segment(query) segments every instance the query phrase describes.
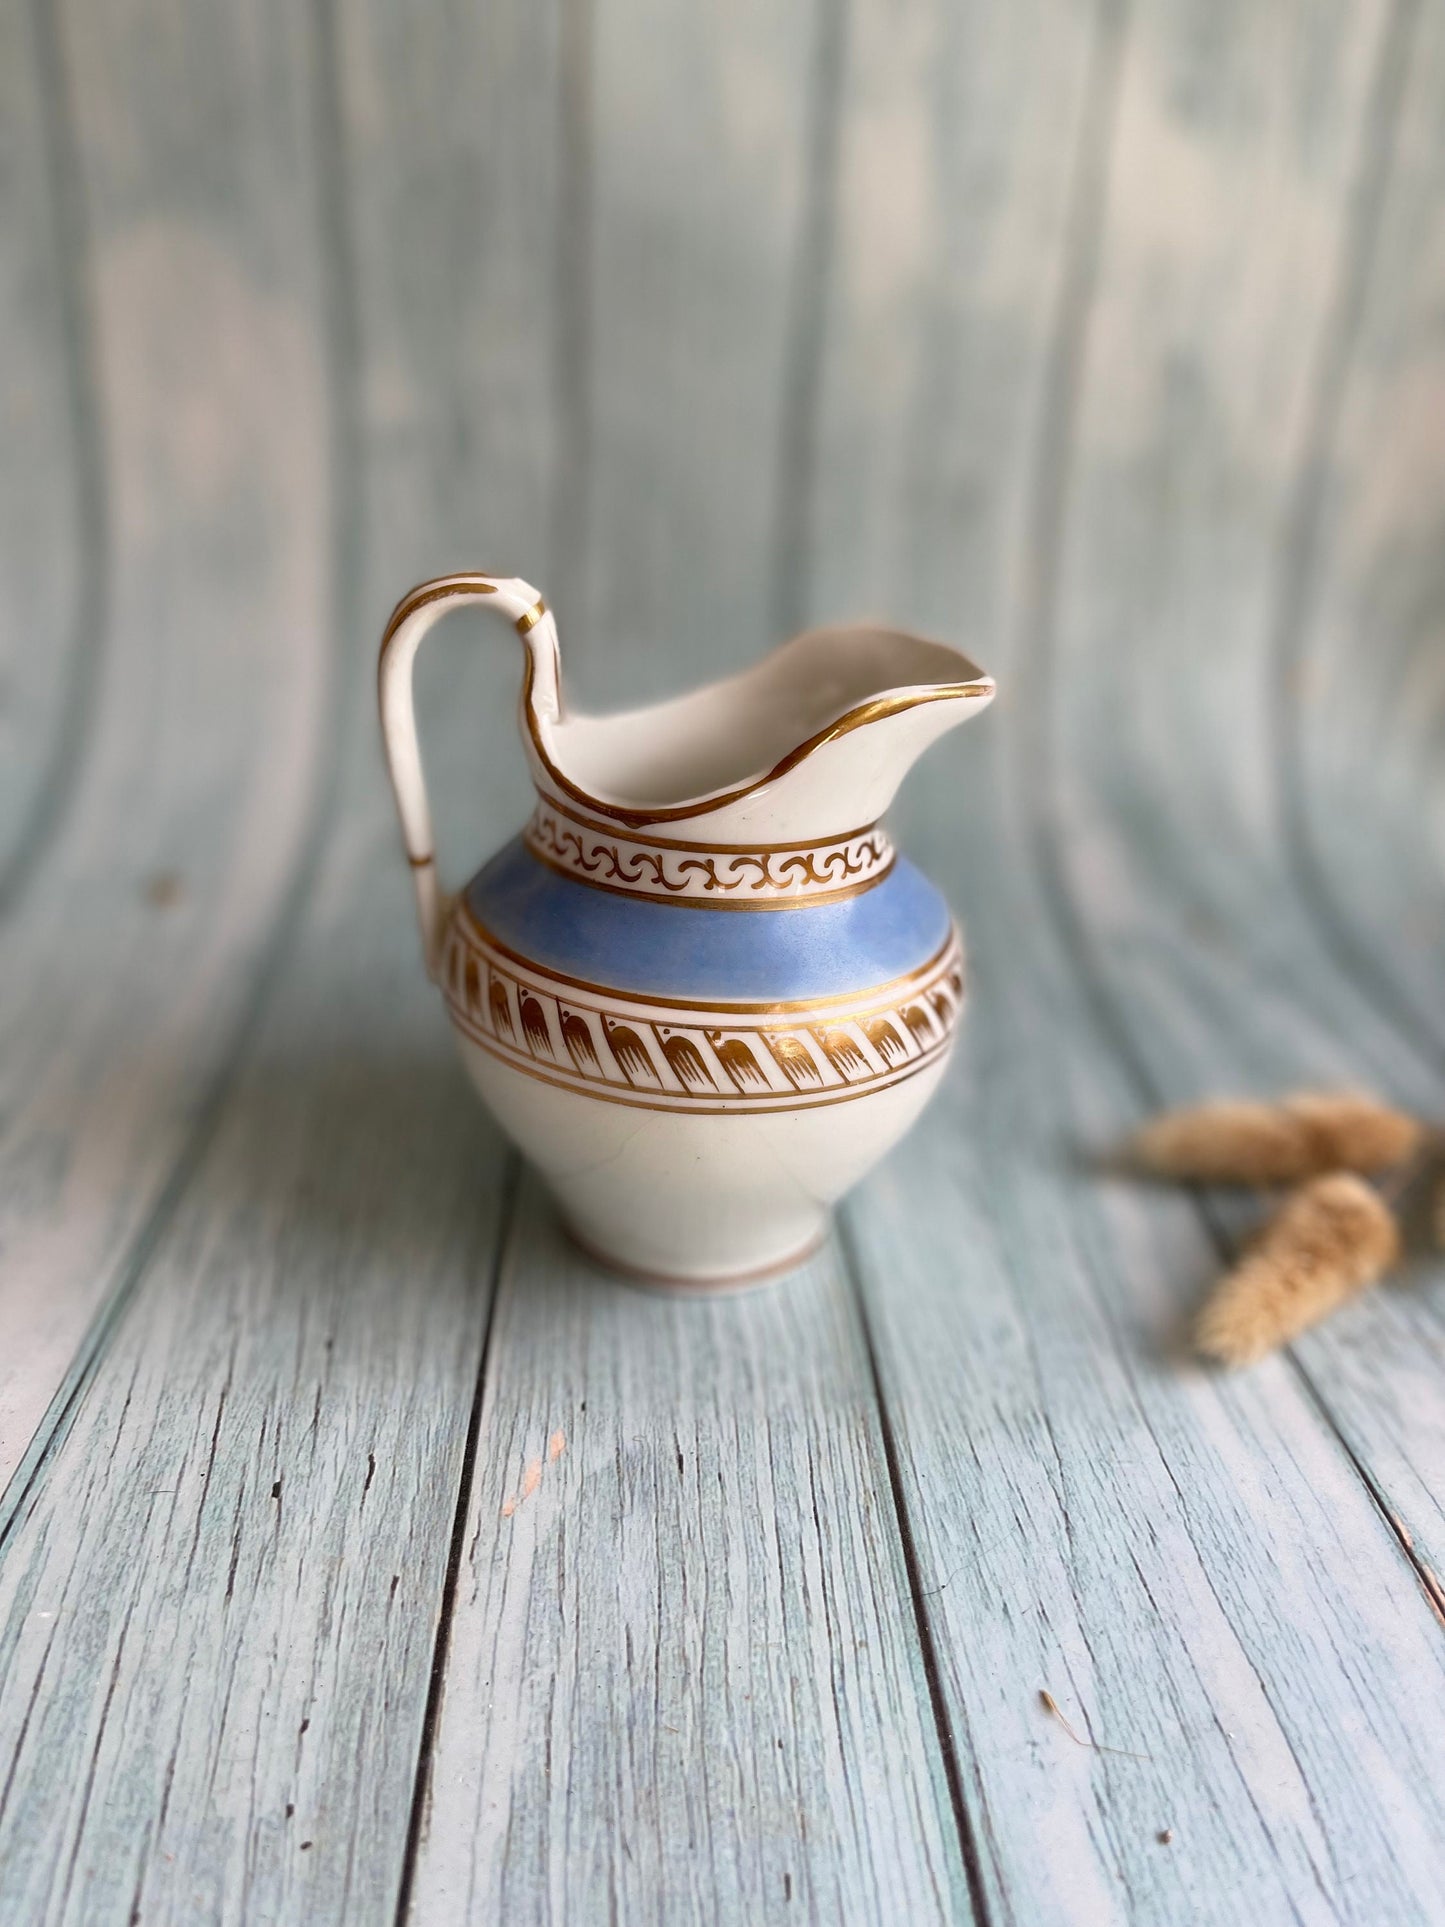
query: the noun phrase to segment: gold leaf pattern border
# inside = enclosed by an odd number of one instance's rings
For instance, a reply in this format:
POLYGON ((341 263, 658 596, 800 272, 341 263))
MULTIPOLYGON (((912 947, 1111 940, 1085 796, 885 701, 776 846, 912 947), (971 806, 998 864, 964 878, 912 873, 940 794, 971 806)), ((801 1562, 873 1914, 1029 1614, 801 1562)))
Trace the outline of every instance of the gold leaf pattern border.
POLYGON ((863 990, 855 1002, 740 1022, 737 1011, 685 1009, 638 995, 607 998, 558 985, 490 946, 469 919, 454 918, 444 954, 443 987, 452 1018, 464 1035, 513 1068, 583 1094, 646 1107, 686 1110, 795 1110, 882 1090, 942 1060, 952 1043, 965 993, 963 953, 956 934, 936 960, 883 1002, 863 990))

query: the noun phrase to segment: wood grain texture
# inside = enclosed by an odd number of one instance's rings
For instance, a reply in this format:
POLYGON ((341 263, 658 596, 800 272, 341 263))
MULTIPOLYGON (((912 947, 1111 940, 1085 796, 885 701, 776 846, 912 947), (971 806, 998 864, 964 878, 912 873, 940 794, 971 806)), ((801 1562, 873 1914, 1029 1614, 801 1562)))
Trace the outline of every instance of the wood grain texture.
POLYGON ((1438 1069, 1445 1050, 1438 995, 1445 898, 1442 888, 1441 696, 1445 659, 1440 610, 1442 467, 1442 263, 1437 106, 1445 61, 1445 26, 1437 8, 1402 9, 1395 57, 1382 71, 1378 132, 1368 159, 1377 217, 1361 233, 1349 301, 1350 346, 1321 425, 1319 454, 1300 505, 1298 580, 1289 625, 1279 633, 1279 764, 1282 811, 1295 865, 1330 946, 1425 1060, 1438 1069))
POLYGON ((773 626, 771 573, 778 525, 778 443, 803 258, 810 193, 817 192, 808 118, 818 89, 819 42, 834 1, 785 10, 754 0, 677 9, 663 0, 599 0, 588 16, 588 103, 577 110, 591 137, 572 164, 586 171, 563 289, 580 311, 571 456, 585 461, 586 489, 563 487, 555 520, 560 631, 582 701, 594 707, 624 706, 748 660, 773 626))
MULTIPOLYGON (((349 0, 336 19, 347 205, 354 248, 354 292, 364 444, 365 580, 360 659, 406 588, 430 576, 482 566, 550 585, 552 502, 574 452, 567 444, 557 351, 564 11, 559 5, 461 11, 445 20, 446 60, 386 0, 349 0)), ((453 888, 524 819, 531 797, 514 721, 523 658, 514 635, 495 618, 462 612, 436 632, 416 668, 416 698, 445 884, 453 888)), ((349 793, 371 802, 382 777, 380 755, 358 758, 349 793)), ((380 859, 378 890, 406 902, 393 857, 380 859)), ((356 698, 364 710, 370 703, 368 662, 356 698)))
MULTIPOLYGON (((1422 1053, 1406 1008, 1334 941, 1279 804, 1292 727, 1274 711, 1297 704, 1310 665, 1299 576, 1319 547, 1312 504, 1343 381, 1334 364, 1365 352, 1349 314, 1390 194, 1366 191, 1395 115, 1393 76, 1411 61, 1408 10, 1388 9, 1332 85, 1349 93, 1350 113, 1314 109, 1314 123, 1337 129, 1329 148, 1289 130, 1309 126, 1302 100, 1275 110, 1282 132, 1275 176, 1321 182, 1324 154, 1333 155, 1338 216, 1328 229, 1298 217, 1310 251, 1259 240, 1260 300, 1293 317, 1302 347, 1293 384, 1279 380, 1264 332, 1241 343, 1210 324, 1199 247, 1151 280, 1147 306, 1139 305, 1106 240, 1091 334, 1101 342, 1150 339, 1154 351, 1133 361, 1140 406, 1129 412, 1104 351, 1090 357, 1081 382, 1071 516, 1058 556, 1057 627, 1037 667, 1053 699, 1035 698, 1041 774, 1061 828, 1060 902, 1107 1025, 1147 1104, 1225 1088, 1266 1090, 1304 1083, 1370 1082, 1434 1115, 1440 1108, 1439 1062, 1422 1053), (1195 395, 1187 418, 1172 423, 1162 397, 1186 366, 1195 395), (1218 498, 1255 502, 1234 529, 1188 505, 1218 498), (1236 395, 1274 396, 1251 411, 1249 439, 1227 420, 1236 395), (1155 557, 1147 575, 1122 562, 1133 541, 1155 557), (1113 454, 1125 434, 1139 451, 1127 468, 1113 454), (1106 681, 1129 686, 1133 700, 1109 703, 1106 681), (1276 676, 1278 661, 1299 658, 1301 676, 1276 676), (1113 659, 1113 679, 1084 668, 1113 659)), ((1377 1294, 1296 1351, 1305 1381, 1338 1426, 1384 1509, 1431 1573, 1441 1570, 1440 1459, 1434 1407, 1438 1266, 1421 1265, 1408 1287, 1377 1294)), ((1377 923, 1383 955, 1409 916, 1404 878, 1425 845, 1377 804, 1361 807, 1373 854, 1354 840, 1358 871, 1396 877, 1393 915, 1377 923)), ((1263 62, 1242 42, 1219 60, 1217 91, 1254 114, 1263 62)), ((1353 680, 1363 718, 1393 674, 1386 656, 1358 654, 1353 680)), ((1109 222, 1130 232, 1132 168, 1121 159, 1109 222)), ((1229 210, 1221 206, 1215 230, 1228 248, 1229 210)), ((1395 299, 1418 298, 1403 279, 1395 299)))
POLYGON ((60 592, 80 596, 79 615, 103 615, 103 633, 76 633, 96 688, 84 762, 51 770, 73 785, 8 920, 0 1024, 0 1229, 7 1259, 0 1305, 0 1478, 20 1465, 52 1401, 73 1385, 93 1320, 130 1275, 228 1063, 300 860, 324 767, 321 707, 328 683, 331 561, 323 292, 317 267, 306 23, 260 16, 254 37, 237 17, 186 21, 159 0, 129 7, 64 7, 49 23, 75 121, 85 261, 69 258, 78 238, 63 224, 54 234, 94 337, 104 471, 87 485, 105 504, 105 526, 80 528, 69 567, 51 555, 60 592), (105 609, 88 608, 85 571, 103 567, 105 609))
MULTIPOLYGON (((1401 9, 1392 60, 1381 65, 1377 129, 1365 178, 1378 206, 1361 233, 1353 270, 1350 346, 1321 432, 1312 493, 1301 499, 1300 576, 1289 625, 1279 632, 1278 749, 1282 817, 1293 874, 1315 918, 1321 945, 1402 1036, 1413 1090, 1423 1077, 1422 1103, 1433 1118, 1442 1113, 1440 995, 1445 913, 1442 891, 1441 670, 1440 534, 1445 488, 1439 427, 1445 407, 1437 101, 1445 69, 1445 24, 1437 8, 1401 9)), ((1324 1330, 1310 1343, 1310 1370, 1327 1371, 1331 1410, 1351 1441, 1368 1440, 1368 1462, 1396 1526, 1437 1590, 1445 1567, 1445 1439, 1434 1406, 1442 1344, 1439 1261, 1381 1300, 1370 1320, 1324 1330)), ((1400 1067, 1381 1058, 1372 1073, 1403 1084, 1400 1067)))
MULTIPOLYGON (((858 1261, 952 1717, 967 1737, 971 1819, 987 1872, 990 1905, 1000 1919, 1237 1919, 1243 1910, 1330 1920, 1428 1919, 1438 1877, 1440 1629, 1396 1541, 1325 1418, 1280 1362, 1230 1384, 1198 1372, 1180 1345, 1188 1314, 1217 1259, 1188 1202, 1138 1196, 1102 1182, 1087 1160, 1136 1116, 1136 1094, 1116 1068, 1031 866, 1030 846, 967 784, 980 844, 960 859, 922 834, 909 840, 970 908, 977 1007, 966 1074, 948 1087, 929 1126, 852 1213, 858 1261), (1039 1690, 1050 1690, 1078 1729, 1125 1756, 1084 1753, 1039 1709, 1039 1690)), ((980 758, 979 783, 999 779, 980 758)))
MULTIPOLYGON (((388 434, 411 431, 412 398, 379 422, 359 405, 378 391, 388 349, 404 366, 408 343, 379 316, 367 336, 364 308, 333 319, 330 456, 347 490, 318 558, 334 571, 346 654, 330 743, 338 763, 321 845, 263 988, 267 996, 167 1218, 150 1237, 123 1316, 112 1323, 13 1522, 0 1570, 6 1649, 0 1705, 5 1764, 0 1865, 25 1917, 380 1921, 392 1919, 402 1875, 445 1573, 484 1336, 504 1170, 500 1148, 456 1071, 441 1015, 421 972, 368 693, 373 642, 396 586, 428 565, 439 505, 435 495, 389 499, 369 478, 385 469, 388 434)), ((321 18, 319 39, 292 50, 282 28, 257 63, 316 91, 306 134, 327 185, 305 251, 363 279, 362 248, 336 198, 343 149, 364 146, 353 40, 334 45, 321 18)), ((517 453, 494 454, 473 514, 504 526, 517 453)), ((443 770, 470 733, 470 718, 436 717, 443 770)), ((527 110, 518 100, 510 128, 499 91, 495 138, 514 138, 527 110)), ((514 327, 532 338, 545 289, 514 327)), ((509 677, 516 641, 500 632, 509 677)))
MULTIPOLYGON (((405 14, 379 0, 195 13, 166 0, 68 1, 0 22, 6 447, 0 450, 0 894, 9 888, 0 1017, 0 1473, 20 1464, 0 1515, 0 1895, 25 1921, 535 1921, 1431 1922, 1445 1873, 1445 1573, 1438 1266, 1353 1308, 1283 1358, 1229 1381, 1183 1357, 1186 1318, 1249 1210, 1124 1188, 1091 1159, 1155 1101, 1358 1077, 1440 1111, 1440 945, 1440 9, 1423 0, 1273 5, 822 0, 803 10, 586 0, 405 14), (466 1090, 420 965, 369 701, 372 639, 410 581, 479 563, 529 574, 560 609, 565 666, 587 705, 622 703, 741 665, 793 621, 875 611, 955 638, 1001 675, 997 709, 914 778, 894 826, 968 918, 976 999, 964 1053, 922 1129, 848 1209, 840 1244, 783 1287, 727 1302, 659 1302, 606 1280, 573 1253, 466 1090)), ((516 826, 527 791, 509 716, 520 658, 504 626, 459 618, 429 645, 418 694, 449 882, 516 826)))
MULTIPOLYGON (((918 777, 900 819, 907 847, 945 882, 970 921, 976 1002, 967 1063, 910 1145, 849 1216, 951 1721, 964 1749, 966 1805, 992 1915, 1004 1920, 1428 1919, 1438 1885, 1440 1632, 1425 1593, 1310 1381, 1278 1362, 1235 1384, 1197 1373, 1180 1354, 1185 1319, 1217 1256, 1190 1204, 1104 1185, 1088 1164, 1151 1100, 1140 1058, 1215 1077, 1251 1056, 1251 1082, 1277 1076, 1298 1048, 1276 1001, 1253 1024, 1212 955, 1267 944, 1295 999, 1331 995, 1357 1026, 1334 1050, 1359 1070, 1369 1013, 1319 972, 1302 910, 1258 872, 1253 789, 1222 744, 1268 740, 1259 702, 1230 679, 1261 672, 1258 618, 1269 609, 1270 505, 1283 508, 1308 407, 1307 372, 1281 388, 1285 337, 1326 307, 1385 17, 1356 15, 1327 63, 1231 33, 1201 48, 1199 12, 1161 7, 1103 23, 1089 58, 1059 72, 1056 117, 1077 130, 1069 211, 1051 279, 1024 309, 1052 319, 1013 342, 1024 365, 990 442, 993 517, 1018 543, 964 579, 942 545, 903 564, 902 518, 853 527, 841 554, 819 547, 817 604, 841 575, 906 584, 901 614, 962 630, 1006 692, 980 732, 918 777), (1336 219, 1261 222, 1254 268, 1235 215, 1266 181, 1282 196, 1306 180, 1336 219), (1219 886, 1215 925, 1161 934, 1176 891, 1219 886), (1190 224, 1159 220, 1159 181, 1195 182, 1190 224), (1231 336, 1208 289, 1238 283, 1251 325, 1231 336), (1082 1734, 1114 1752, 1081 1749, 1039 1705, 1047 1688, 1082 1734), (1228 404, 1252 425, 1211 439, 1211 410, 1228 404), (996 625, 987 642, 971 612, 977 601, 996 625), (1148 782, 1138 780, 1139 741, 1152 745, 1148 782)), ((869 393, 870 342, 839 295, 823 428, 895 478, 889 499, 934 500, 944 483, 935 466, 982 406, 1004 407, 982 361, 953 366, 926 437, 869 393)), ((947 281, 903 253, 885 330, 899 360, 895 394, 924 389, 931 371, 926 317, 947 281)), ((819 469, 821 532, 859 509, 838 464, 819 469)), ((887 50, 871 42, 859 67, 864 99, 888 84, 887 50)), ((1378 1018, 1365 1036, 1386 1051, 1392 1033, 1378 1018)), ((1257 16, 1265 40, 1283 31, 1278 15, 1257 16)))
MULTIPOLYGON (((496 1322, 409 1911, 416 1921, 625 1920, 970 1918, 968 1893, 879 1434, 868 1359, 837 1264, 822 1261, 782 1291, 719 1304, 668 1304, 615 1285, 569 1251, 533 1194, 507 1260, 496 1322)), ((602 7, 587 29, 596 92, 580 115, 591 136, 587 221, 562 281, 586 313, 557 392, 561 459, 550 526, 581 552, 559 556, 562 660, 596 702, 696 680, 757 650, 775 580, 776 421, 808 232, 809 131, 791 105, 816 85, 817 41, 757 10, 682 14, 602 7), (697 81, 690 113, 677 114, 676 74, 697 81), (586 455, 584 499, 564 467, 586 455)))
POLYGON ((90 632, 97 619, 101 466, 96 434, 92 348, 87 325, 87 247, 77 224, 75 131, 72 108, 57 66, 52 13, 16 6, 0 24, 0 188, 6 244, 0 251, 0 324, 7 346, 0 386, 0 485, 5 506, 0 528, 0 915, 15 898, 53 835, 85 746, 95 659, 90 632))
POLYGON ((438 1921, 968 1920, 970 1914, 943 1766, 915 1638, 869 1369, 856 1318, 831 1259, 818 1259, 783 1290, 694 1302, 662 1300, 607 1279, 572 1251, 532 1192, 503 1271, 411 1918, 438 1921))
POLYGON ((412 945, 397 941, 390 964, 361 939, 333 880, 313 940, 205 1162, 8 1541, 0 1574, 0 1724, 6 1759, 0 1842, 7 1905, 25 1920, 288 1920, 385 1921, 394 1910, 454 1502, 486 1313, 500 1165, 432 1030, 429 1001, 412 992, 412 945), (384 1053, 357 1055, 354 1024, 372 986, 391 979, 398 994, 384 1053), (344 944, 354 963, 340 978, 325 952, 344 944))

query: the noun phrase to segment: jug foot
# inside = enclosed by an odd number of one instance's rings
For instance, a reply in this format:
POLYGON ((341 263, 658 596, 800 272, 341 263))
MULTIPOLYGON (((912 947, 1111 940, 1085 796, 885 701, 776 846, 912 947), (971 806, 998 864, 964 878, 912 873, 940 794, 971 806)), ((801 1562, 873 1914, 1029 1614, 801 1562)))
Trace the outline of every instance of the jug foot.
POLYGON ((687 1275, 650 1269, 608 1253, 563 1217, 562 1222, 569 1238, 586 1257, 625 1282, 658 1295, 697 1296, 729 1296, 747 1292, 777 1280, 802 1266, 820 1250, 829 1235, 827 1223, 791 1252, 758 1265, 731 1271, 687 1275))

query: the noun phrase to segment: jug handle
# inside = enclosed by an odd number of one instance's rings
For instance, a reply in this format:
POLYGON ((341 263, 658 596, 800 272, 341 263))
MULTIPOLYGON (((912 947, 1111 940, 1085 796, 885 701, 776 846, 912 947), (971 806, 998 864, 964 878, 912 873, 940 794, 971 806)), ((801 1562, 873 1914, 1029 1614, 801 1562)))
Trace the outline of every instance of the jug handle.
POLYGON ((413 694, 413 664, 422 639, 440 618, 458 606, 486 601, 510 618, 529 651, 525 700, 535 709, 555 716, 558 707, 556 624, 537 590, 522 579, 470 572, 432 580, 414 587, 398 604, 383 635, 378 666, 378 697, 384 747, 412 875, 426 966, 433 980, 439 977, 444 939, 453 901, 438 884, 432 821, 416 727, 413 694))

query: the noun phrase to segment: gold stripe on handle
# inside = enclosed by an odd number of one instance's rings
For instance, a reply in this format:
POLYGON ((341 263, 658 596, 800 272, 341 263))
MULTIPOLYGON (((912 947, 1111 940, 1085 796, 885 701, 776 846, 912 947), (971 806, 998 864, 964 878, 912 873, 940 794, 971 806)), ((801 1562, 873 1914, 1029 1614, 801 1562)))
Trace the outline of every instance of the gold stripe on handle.
POLYGON ((522 617, 518 618, 515 625, 518 633, 524 637, 538 624, 547 612, 545 601, 541 597, 522 617))
POLYGON ((383 660, 391 640, 404 621, 424 607, 460 594, 496 594, 496 582, 488 581, 483 574, 470 574, 465 576, 441 579, 418 585, 399 601, 392 613, 382 639, 381 652, 383 660))

